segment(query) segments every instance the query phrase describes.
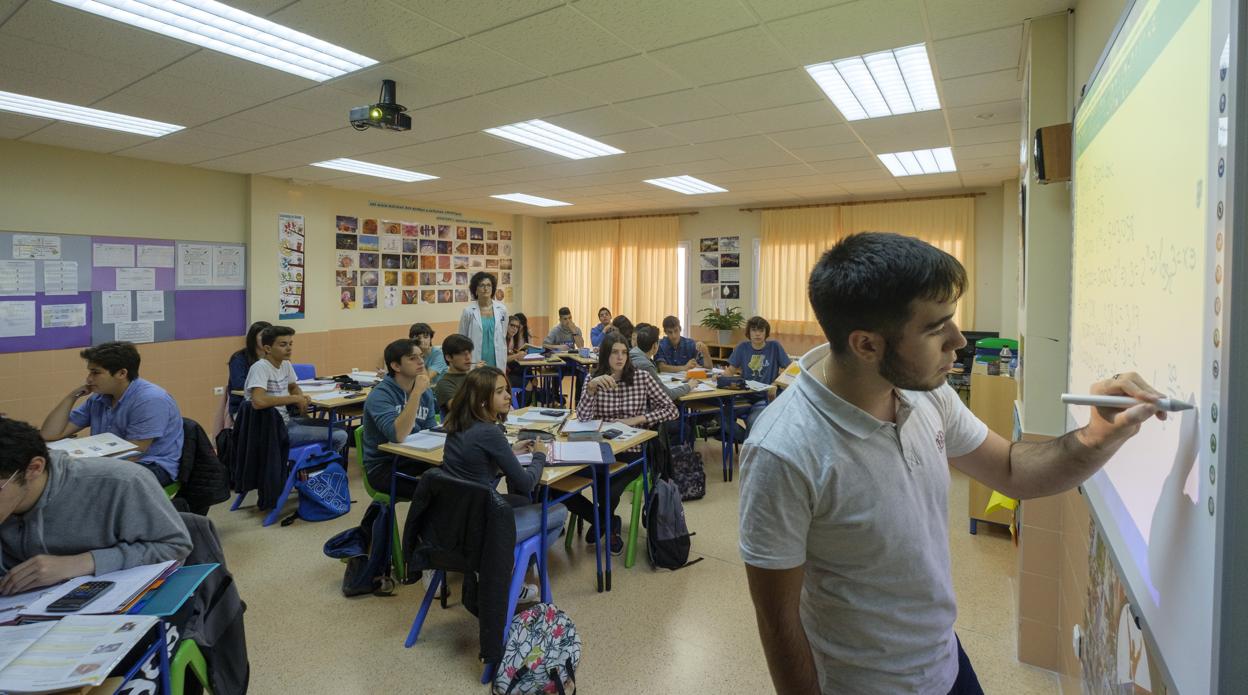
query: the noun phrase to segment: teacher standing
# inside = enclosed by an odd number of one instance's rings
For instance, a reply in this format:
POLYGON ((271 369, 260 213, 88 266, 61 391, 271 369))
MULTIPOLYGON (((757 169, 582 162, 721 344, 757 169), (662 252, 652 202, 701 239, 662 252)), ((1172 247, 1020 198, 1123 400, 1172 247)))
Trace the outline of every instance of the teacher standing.
POLYGON ((472 359, 474 363, 484 362, 488 366, 505 369, 507 361, 506 332, 508 321, 508 315, 504 303, 492 299, 497 282, 495 275, 482 271, 474 274, 470 280, 469 290, 475 300, 464 309, 459 322, 458 332, 468 337, 473 343, 472 359))

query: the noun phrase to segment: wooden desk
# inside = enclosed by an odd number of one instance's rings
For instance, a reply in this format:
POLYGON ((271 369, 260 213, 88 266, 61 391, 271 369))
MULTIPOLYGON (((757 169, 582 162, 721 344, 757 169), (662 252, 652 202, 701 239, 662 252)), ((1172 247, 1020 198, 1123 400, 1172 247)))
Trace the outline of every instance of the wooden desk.
MULTIPOLYGON (((971 373, 970 410, 993 431, 1008 440, 1013 439, 1013 412, 1014 402, 1017 397, 1017 384, 1013 378, 1006 376, 994 376, 971 373)), ((979 521, 1008 525, 1013 522, 1013 513, 1008 510, 996 510, 990 514, 984 513, 993 490, 972 478, 968 478, 968 512, 970 533, 975 535, 979 521)))

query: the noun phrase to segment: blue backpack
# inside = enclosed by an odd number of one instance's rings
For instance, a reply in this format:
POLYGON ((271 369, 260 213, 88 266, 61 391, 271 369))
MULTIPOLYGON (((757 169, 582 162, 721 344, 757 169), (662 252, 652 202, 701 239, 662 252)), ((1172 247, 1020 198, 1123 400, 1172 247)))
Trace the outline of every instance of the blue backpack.
MULTIPOLYGON (((309 521, 322 521, 337 518, 349 512, 351 505, 350 492, 346 473, 339 462, 340 458, 335 452, 321 452, 307 459, 301 468, 306 469, 321 467, 320 470, 306 474, 301 470, 294 485, 299 494, 297 517, 309 521)), ((293 521, 295 514, 283 521, 283 525, 293 521)))

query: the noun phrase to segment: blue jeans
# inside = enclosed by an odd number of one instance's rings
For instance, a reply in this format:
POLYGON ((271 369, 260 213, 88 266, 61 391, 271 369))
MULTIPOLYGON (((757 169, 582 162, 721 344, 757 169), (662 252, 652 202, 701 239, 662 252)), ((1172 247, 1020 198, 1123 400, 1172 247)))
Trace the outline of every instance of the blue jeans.
MULTIPOLYGON (((324 421, 305 418, 291 417, 287 424, 287 430, 291 448, 314 443, 324 443, 328 436, 327 432, 328 424, 324 421)), ((346 430, 338 426, 333 433, 332 450, 340 454, 344 452, 348 437, 346 430)))

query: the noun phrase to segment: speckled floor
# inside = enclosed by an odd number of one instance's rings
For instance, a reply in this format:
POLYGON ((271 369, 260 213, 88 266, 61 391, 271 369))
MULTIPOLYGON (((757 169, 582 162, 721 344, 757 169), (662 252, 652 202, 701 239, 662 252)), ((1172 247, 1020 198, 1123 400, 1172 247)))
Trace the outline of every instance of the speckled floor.
MULTIPOLYGON (((476 620, 458 604, 456 582, 449 609, 432 608, 416 647, 404 650, 403 641, 425 589, 420 584, 400 587, 394 597, 343 598, 339 589, 344 565, 321 554, 324 540, 357 522, 366 499, 355 464, 350 467, 355 508, 351 514, 334 521, 262 528, 252 495, 246 507, 232 514, 221 504, 210 514, 221 535, 231 569, 248 607, 246 618, 253 693, 481 693, 476 620)), ((593 550, 577 540, 570 555, 559 545, 549 556, 555 602, 573 618, 585 646, 578 679, 589 693, 755 693, 772 692, 757 634, 743 569, 737 550, 738 482, 721 482, 718 441, 699 446, 707 463, 707 497, 686 504, 687 523, 696 534, 692 551, 706 560, 678 572, 651 571, 642 552, 635 567, 626 570, 618 557, 612 593, 596 594, 593 550)), ((975 537, 966 533, 966 479, 955 471, 950 502, 950 538, 955 585, 959 599, 957 630, 987 693, 1038 694, 1059 692, 1056 675, 1016 661, 1016 554, 1007 534, 984 528, 975 537)), ((620 509, 627 520, 628 496, 620 509)))

